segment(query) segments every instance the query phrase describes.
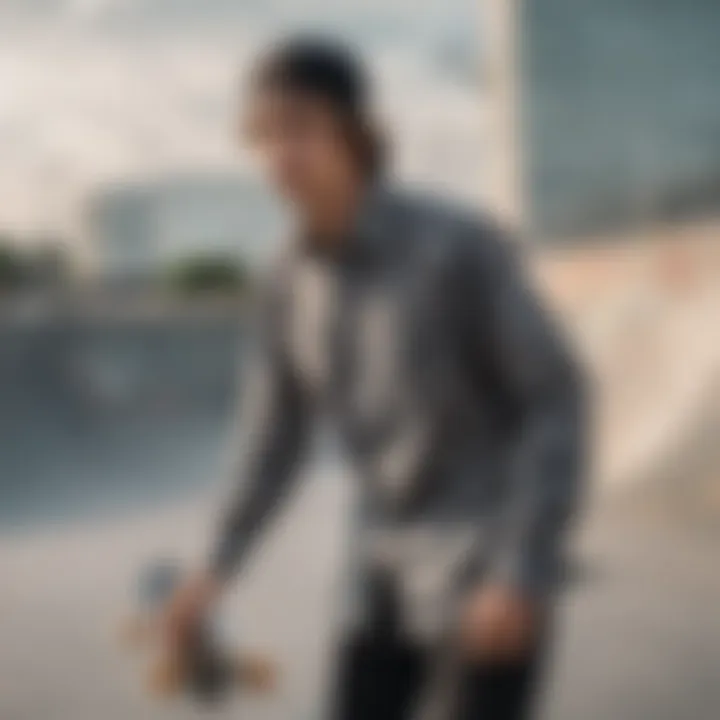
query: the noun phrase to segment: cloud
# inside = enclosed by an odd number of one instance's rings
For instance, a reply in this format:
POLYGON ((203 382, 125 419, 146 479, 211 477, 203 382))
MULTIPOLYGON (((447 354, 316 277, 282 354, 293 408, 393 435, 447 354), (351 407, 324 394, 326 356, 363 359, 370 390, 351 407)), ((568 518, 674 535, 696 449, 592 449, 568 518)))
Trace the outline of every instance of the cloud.
MULTIPOLYGON (((246 63, 263 34, 250 22, 235 28, 230 35, 194 33, 169 37, 155 31, 125 37, 105 34, 91 23, 77 27, 57 22, 53 33, 31 28, 3 38, 0 47, 0 143, 5 148, 0 169, 0 226, 71 222, 84 195, 94 185, 114 178, 193 168, 222 168, 242 166, 243 160, 231 131, 238 70, 246 63)), ((420 177, 442 172, 458 186, 468 186, 480 136, 479 99, 471 87, 462 87, 439 66, 427 47, 425 33, 396 29, 391 14, 379 15, 387 33, 384 37, 371 22, 354 30, 376 39, 370 56, 381 80, 384 110, 401 139, 400 157, 409 174, 420 177), (452 167, 438 170, 438 156, 447 158, 452 167), (463 152, 442 151, 452 145, 463 152)), ((64 17, 86 21, 104 17, 122 7, 140 15, 185 6, 222 8, 226 0, 143 0, 141 4, 130 0, 74 0, 61 4, 64 17)), ((271 0, 267 0, 266 29, 276 29, 271 0)), ((378 8, 377 0, 366 0, 366 5, 353 4, 356 14, 363 7, 378 8)), ((323 3, 312 0, 306 4, 318 9, 323 3)), ((352 25, 349 13, 344 24, 352 25)))

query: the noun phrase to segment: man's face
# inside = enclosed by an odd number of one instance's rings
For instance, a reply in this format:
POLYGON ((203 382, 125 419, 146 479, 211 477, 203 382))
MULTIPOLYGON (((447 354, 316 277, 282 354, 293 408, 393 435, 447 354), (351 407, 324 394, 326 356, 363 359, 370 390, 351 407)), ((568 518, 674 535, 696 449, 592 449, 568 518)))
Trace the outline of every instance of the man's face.
POLYGON ((255 98, 249 124, 250 139, 265 173, 272 184, 283 197, 300 206, 314 205, 335 188, 345 185, 353 168, 349 151, 342 138, 337 115, 324 100, 310 96, 279 92, 265 92, 255 98))

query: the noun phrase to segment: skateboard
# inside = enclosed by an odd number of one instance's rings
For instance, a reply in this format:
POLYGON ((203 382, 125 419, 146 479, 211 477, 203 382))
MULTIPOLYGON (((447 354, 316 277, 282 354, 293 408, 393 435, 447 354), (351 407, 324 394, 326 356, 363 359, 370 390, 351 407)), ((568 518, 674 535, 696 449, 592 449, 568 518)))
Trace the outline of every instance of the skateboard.
POLYGON ((149 563, 139 574, 134 594, 137 607, 122 627, 122 640, 126 646, 137 651, 146 650, 151 656, 147 680, 148 689, 155 696, 185 695, 203 702, 214 702, 226 697, 234 690, 247 690, 258 693, 267 693, 275 687, 277 672, 274 664, 269 658, 254 653, 229 651, 222 643, 215 625, 217 618, 210 618, 203 625, 188 651, 179 656, 165 647, 159 629, 160 615, 173 595, 187 577, 181 563, 164 560, 149 563))

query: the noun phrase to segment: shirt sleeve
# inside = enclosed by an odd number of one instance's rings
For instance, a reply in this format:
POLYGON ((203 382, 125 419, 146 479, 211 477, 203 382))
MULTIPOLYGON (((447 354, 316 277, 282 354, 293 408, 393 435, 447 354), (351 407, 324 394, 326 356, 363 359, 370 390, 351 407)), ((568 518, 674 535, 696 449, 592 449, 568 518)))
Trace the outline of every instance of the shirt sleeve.
POLYGON ((575 510, 584 473, 584 453, 586 429, 584 385, 578 364, 560 333, 554 318, 533 288, 509 240, 495 228, 482 228, 474 233, 462 263, 463 311, 467 321, 464 326, 473 359, 497 386, 506 417, 506 486, 492 544, 489 577, 531 596, 544 595, 552 590, 560 574, 566 530, 575 510))
POLYGON ((218 541, 211 559, 211 567, 216 576, 227 577, 238 570, 254 539, 270 518, 296 477, 298 462, 305 444, 308 428, 305 398, 286 356, 282 335, 281 312, 277 288, 271 288, 261 303, 253 358, 248 361, 248 368, 241 386, 243 401, 239 416, 236 458, 233 470, 234 489, 221 523, 218 541))

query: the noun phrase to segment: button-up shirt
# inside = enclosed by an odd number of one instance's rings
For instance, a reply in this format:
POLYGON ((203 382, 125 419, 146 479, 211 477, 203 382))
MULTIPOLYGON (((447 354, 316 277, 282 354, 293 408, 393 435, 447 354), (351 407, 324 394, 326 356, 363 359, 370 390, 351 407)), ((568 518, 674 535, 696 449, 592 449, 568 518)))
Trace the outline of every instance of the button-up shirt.
POLYGON ((551 317, 533 290, 510 243, 492 222, 434 201, 408 197, 383 187, 369 193, 356 224, 336 253, 322 254, 298 241, 276 266, 264 299, 257 359, 245 385, 244 444, 237 470, 238 491, 227 516, 215 560, 215 568, 224 574, 237 567, 255 536, 295 475, 313 418, 323 411, 331 416, 360 483, 358 568, 390 566, 416 609, 405 608, 422 625, 424 614, 438 616, 438 609, 461 564, 476 560, 485 577, 491 576, 530 594, 545 594, 554 586, 564 531, 575 504, 581 470, 582 404, 577 369, 551 317))

